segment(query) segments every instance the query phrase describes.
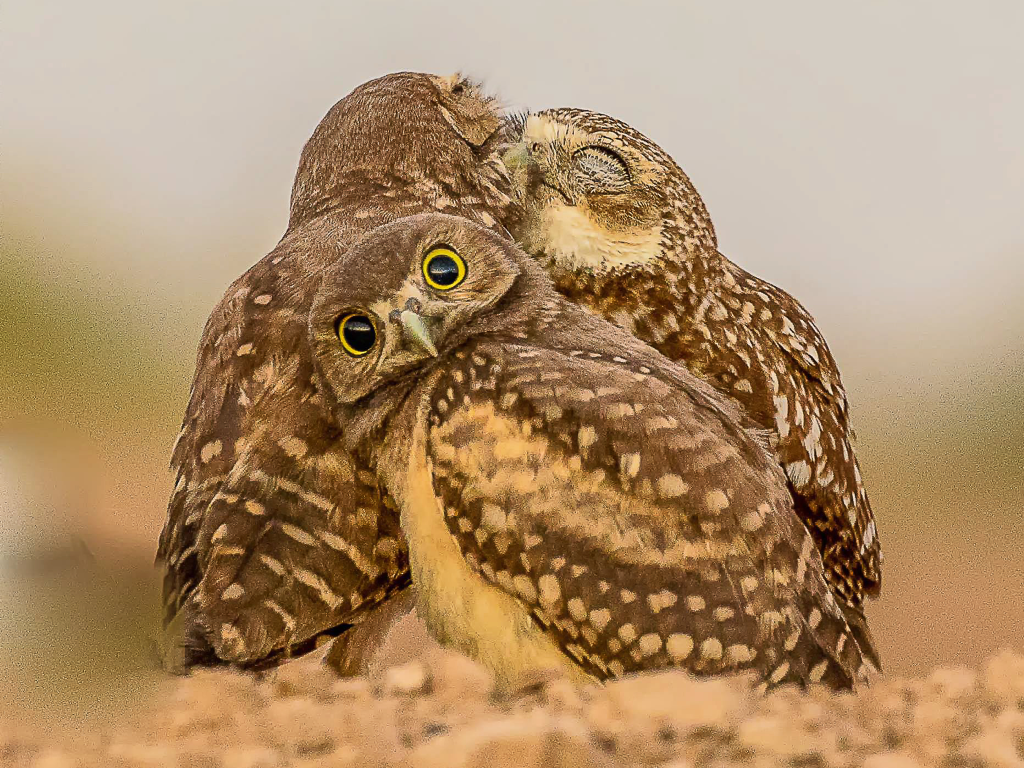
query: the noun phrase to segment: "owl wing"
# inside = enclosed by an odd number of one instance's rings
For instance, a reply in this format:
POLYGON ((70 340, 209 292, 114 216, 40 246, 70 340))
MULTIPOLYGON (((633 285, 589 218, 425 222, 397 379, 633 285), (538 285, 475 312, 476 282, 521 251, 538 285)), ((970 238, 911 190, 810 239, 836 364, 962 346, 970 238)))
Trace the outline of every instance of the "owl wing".
POLYGON ((842 597, 856 607, 864 594, 879 594, 881 583, 881 549, 873 513, 863 484, 855 451, 847 397, 837 365, 823 337, 805 308, 785 291, 745 273, 740 277, 750 284, 750 295, 766 295, 773 315, 765 324, 785 364, 773 373, 775 418, 782 435, 778 452, 798 502, 807 508, 807 517, 820 536, 826 568, 842 597))
POLYGON ((773 459, 701 392, 665 383, 678 380, 678 367, 665 377, 624 357, 517 346, 479 344, 433 390, 428 447, 435 489, 444 506, 446 523, 469 564, 489 582, 517 598, 577 663, 599 678, 670 665, 705 674, 750 668, 759 670, 769 683, 818 681, 848 688, 863 672, 864 658, 822 576, 822 565, 809 534, 793 512, 785 482, 773 459))
POLYGON ((286 269, 270 270, 268 261, 291 255, 286 243, 234 284, 211 316, 203 335, 191 397, 171 464, 177 478, 157 553, 165 568, 164 599, 171 668, 218 659, 247 665, 308 639, 319 632, 346 622, 408 582, 406 553, 395 514, 382 513, 384 500, 373 475, 339 446, 339 430, 321 396, 306 346, 306 316, 302 302, 312 291, 288 291, 298 278, 286 269))

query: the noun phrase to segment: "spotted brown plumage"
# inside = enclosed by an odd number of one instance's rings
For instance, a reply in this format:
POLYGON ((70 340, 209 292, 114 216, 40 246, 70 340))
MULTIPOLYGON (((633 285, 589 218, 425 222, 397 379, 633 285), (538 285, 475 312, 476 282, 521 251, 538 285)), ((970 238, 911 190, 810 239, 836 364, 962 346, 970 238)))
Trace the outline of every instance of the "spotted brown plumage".
POLYGON ((824 561, 827 578, 867 648, 873 647, 861 607, 865 596, 877 596, 881 585, 881 551, 872 510, 863 486, 854 449, 847 399, 836 364, 821 334, 805 309, 788 293, 740 269, 719 252, 711 218, 689 178, 662 149, 630 126, 608 116, 584 110, 555 108, 519 119, 512 130, 522 142, 505 157, 516 170, 514 190, 523 205, 523 217, 510 225, 513 234, 549 271, 559 292, 613 322, 690 369, 740 404, 760 425, 775 432, 776 456, 786 474, 798 513, 811 532, 824 561))
POLYGON ((400 72, 363 84, 331 109, 304 148, 293 191, 288 231, 274 250, 231 285, 209 319, 200 344, 191 394, 171 465, 177 477, 157 555, 165 567, 164 596, 169 668, 184 669, 195 663, 222 661, 254 665, 309 643, 320 632, 359 621, 362 614, 408 584, 408 557, 397 519, 372 472, 340 446, 345 427, 328 406, 313 366, 306 334, 308 310, 323 268, 336 258, 335 248, 350 244, 379 223, 423 210, 449 210, 494 227, 509 201, 507 176, 495 153, 500 125, 496 104, 466 79, 400 72))
POLYGON ((555 666, 578 679, 608 679, 634 671, 678 665, 700 675, 755 669, 767 684, 823 682, 834 687, 851 687, 873 669, 824 578, 822 562, 812 538, 794 511, 784 475, 754 426, 735 403, 637 339, 558 295, 541 268, 514 244, 464 219, 428 213, 377 228, 327 270, 310 314, 310 333, 316 361, 346 423, 345 444, 371 465, 400 510, 420 613, 434 637, 480 660, 507 686, 537 667, 555 666), (357 351, 344 346, 338 324, 354 316, 374 329, 373 341, 357 351), (440 250, 464 261, 440 288, 427 282, 427 263, 440 250), (371 275, 360 265, 378 264, 371 275))

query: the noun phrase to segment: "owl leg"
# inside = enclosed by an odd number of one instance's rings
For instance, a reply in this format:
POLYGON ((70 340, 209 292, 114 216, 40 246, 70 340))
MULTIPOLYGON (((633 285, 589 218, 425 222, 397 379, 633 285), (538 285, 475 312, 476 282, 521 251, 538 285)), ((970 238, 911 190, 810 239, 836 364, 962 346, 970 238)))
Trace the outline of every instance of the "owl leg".
POLYGON ((399 621, 413 610, 416 601, 414 589, 410 587, 401 591, 368 614, 365 619, 348 630, 334 641, 324 660, 324 664, 342 677, 351 677, 367 674, 374 655, 391 629, 399 621))

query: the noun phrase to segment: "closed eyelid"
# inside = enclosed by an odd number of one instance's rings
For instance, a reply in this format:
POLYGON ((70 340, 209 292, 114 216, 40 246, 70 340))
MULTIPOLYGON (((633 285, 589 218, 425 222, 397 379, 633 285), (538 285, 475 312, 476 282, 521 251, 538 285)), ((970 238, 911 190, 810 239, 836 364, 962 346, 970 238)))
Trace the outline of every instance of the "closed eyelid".
POLYGON ((577 170, 590 179, 602 184, 611 184, 616 185, 627 184, 633 181, 629 166, 619 153, 609 148, 598 145, 589 145, 574 152, 572 156, 573 163, 577 170))

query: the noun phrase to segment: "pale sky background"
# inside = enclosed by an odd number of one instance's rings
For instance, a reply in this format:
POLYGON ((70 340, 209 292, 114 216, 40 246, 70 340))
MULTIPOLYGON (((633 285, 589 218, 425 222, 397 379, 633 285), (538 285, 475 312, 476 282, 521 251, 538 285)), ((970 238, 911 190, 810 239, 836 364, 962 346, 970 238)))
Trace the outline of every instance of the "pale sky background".
MULTIPOLYGON (((874 625, 897 668, 983 654, 1004 642, 1020 643, 1024 516, 1024 1, 909 0, 726 2, 332 2, 69 0, 0 0, 0 259, 18 258, 52 290, 49 324, 38 340, 31 316, 4 340, 45 360, 68 353, 65 367, 36 366, 26 390, 46 394, 29 417, 56 420, 55 434, 94 432, 104 410, 133 397, 152 423, 121 413, 127 432, 116 442, 93 436, 88 453, 106 468, 96 513, 149 557, 163 517, 166 460, 186 398, 196 344, 206 317, 231 280, 271 249, 284 230, 291 182, 302 145, 331 105, 364 80, 402 69, 476 74, 514 107, 580 106, 607 112, 632 124, 665 147, 691 176, 709 206, 724 252, 742 266, 795 294, 815 316, 842 368, 861 436, 860 453, 888 554, 886 591, 874 625), (170 364, 162 384, 130 362, 133 349, 170 364), (84 334, 76 315, 93 309, 108 320, 97 337, 84 334), (61 396, 80 390, 87 409, 85 418, 64 413, 61 396), (918 637, 927 632, 947 641, 915 656, 918 637), (96 353, 88 391, 73 372, 96 353)), ((0 269, 0 309, 18 295, 17 270, 0 269)), ((0 357, 11 381, 23 378, 17 351, 0 357)), ((40 464, 41 479, 67 478, 59 460, 52 471, 40 464)))
POLYGON ((229 281, 272 247, 284 228, 290 184, 301 146, 327 108, 361 81, 393 70, 467 71, 483 78, 511 104, 536 107, 575 105, 604 110, 633 124, 664 145, 692 177, 711 208, 723 248, 735 261, 797 294, 815 315, 852 379, 940 377, 962 362, 998 369, 1008 349, 1024 346, 1024 132, 1024 2, 868 2, 841 5, 810 2, 534 3, 338 3, 202 2, 145 3, 98 0, 88 3, 4 0, 0 7, 0 220, 11 235, 40 245, 57 273, 68 260, 90 272, 114 294, 128 293, 143 322, 191 337, 229 281), (886 371, 869 364, 883 348, 886 371))

